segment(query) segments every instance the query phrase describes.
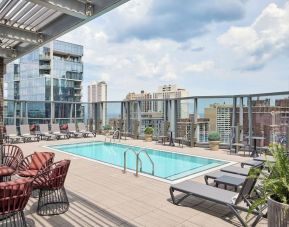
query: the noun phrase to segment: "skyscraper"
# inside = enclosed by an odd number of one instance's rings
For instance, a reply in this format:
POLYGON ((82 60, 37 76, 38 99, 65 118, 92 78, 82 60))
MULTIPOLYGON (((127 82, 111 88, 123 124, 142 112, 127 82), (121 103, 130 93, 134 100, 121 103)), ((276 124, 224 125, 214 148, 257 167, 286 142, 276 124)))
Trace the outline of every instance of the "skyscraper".
MULTIPOLYGON (((28 102, 25 111, 17 101, 15 106, 8 102, 7 106, 8 116, 10 111, 14 111, 14 108, 21 109, 20 112, 25 112, 27 116, 24 116, 27 122, 23 123, 46 123, 52 120, 59 122, 64 122, 74 118, 82 118, 82 109, 80 104, 73 105, 59 102, 54 104, 40 101, 53 101, 76 102, 80 102, 82 94, 83 64, 81 60, 83 55, 83 46, 56 40, 41 47, 13 62, 7 65, 7 69, 4 81, 6 85, 6 99, 34 101, 35 102, 28 102)), ((16 117, 16 124, 23 120, 23 116, 16 117)), ((14 119, 7 119, 5 120, 13 123, 14 119)))
POLYGON ((102 81, 97 83, 95 82, 94 82, 89 85, 88 86, 88 102, 102 102, 107 101, 107 83, 104 81, 102 81))
POLYGON ((209 118, 209 130, 212 131, 218 131, 220 135, 222 143, 228 143, 230 142, 231 122, 231 117, 232 107, 231 105, 219 104, 213 104, 206 108, 205 109, 205 118, 209 118))
MULTIPOLYGON (((140 103, 136 102, 131 102, 130 107, 130 112, 131 120, 140 120, 140 131, 142 135, 144 129, 148 126, 152 126, 161 133, 163 130, 161 126, 163 125, 164 121, 166 121, 165 116, 165 99, 187 97, 189 93, 184 89, 177 88, 177 85, 165 85, 163 86, 159 86, 157 92, 151 93, 143 91, 143 90, 139 93, 132 92, 128 93, 125 100, 131 101, 136 100, 141 101, 140 103), (152 99, 158 99, 161 101, 156 101, 152 99), (140 112, 138 112, 139 108, 140 106, 140 112)), ((188 105, 187 101, 183 100, 183 101, 178 102, 176 109, 177 119, 185 118, 189 117, 188 109, 188 105)))
MULTIPOLYGON (((158 91, 154 93, 153 94, 153 98, 156 99, 171 99, 175 98, 188 97, 189 95, 188 91, 184 89, 179 88, 178 89, 176 85, 166 85, 162 86, 159 86, 158 91)), ((177 118, 180 119, 188 118, 189 116, 188 107, 188 103, 184 100, 179 102, 178 101, 177 112, 177 118)), ((159 112, 163 112, 164 110, 164 102, 155 101, 153 107, 154 111, 159 112)))
MULTIPOLYGON (((103 111, 101 111, 102 115, 100 116, 101 118, 102 124, 103 126, 108 123, 107 120, 107 102, 106 104, 107 98, 107 83, 104 81, 100 81, 102 82, 93 82, 89 85, 88 86, 88 101, 89 103, 100 102, 105 102, 101 104, 101 108, 103 108, 103 111)), ((89 108, 90 116, 92 116, 93 115, 92 110, 93 109, 89 108)))

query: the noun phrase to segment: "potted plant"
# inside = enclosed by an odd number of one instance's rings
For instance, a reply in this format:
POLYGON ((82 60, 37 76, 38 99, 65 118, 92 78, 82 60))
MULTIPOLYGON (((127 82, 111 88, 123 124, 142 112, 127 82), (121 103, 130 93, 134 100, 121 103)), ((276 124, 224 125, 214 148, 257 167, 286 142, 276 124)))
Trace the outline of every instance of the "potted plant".
POLYGON ((219 149, 220 140, 220 136, 218 132, 217 131, 213 131, 211 132, 210 132, 208 136, 209 144, 211 150, 216 151, 219 149))
POLYGON ((289 163, 288 154, 284 148, 281 144, 274 144, 270 146, 270 151, 275 159, 275 163, 267 161, 268 172, 262 171, 259 178, 261 182, 259 190, 260 198, 256 199, 252 204, 249 211, 251 211, 259 207, 268 203, 268 227, 286 227, 289 222, 289 163))
POLYGON ((152 141, 154 129, 151 127, 146 127, 144 131, 145 137, 145 141, 147 142, 151 142, 152 141))

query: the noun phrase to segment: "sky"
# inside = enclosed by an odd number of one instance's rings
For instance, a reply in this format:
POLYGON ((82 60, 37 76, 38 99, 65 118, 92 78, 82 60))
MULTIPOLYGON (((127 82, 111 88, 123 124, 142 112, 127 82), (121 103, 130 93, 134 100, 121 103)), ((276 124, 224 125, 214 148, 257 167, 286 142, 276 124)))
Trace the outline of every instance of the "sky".
POLYGON ((156 91, 159 85, 174 84, 189 91, 190 96, 258 93, 284 91, 289 91, 289 1, 281 0, 205 0, 201 1, 187 0, 178 1, 174 0, 130 0, 125 4, 63 36, 60 40, 84 45, 84 61, 83 101, 87 101, 87 85, 93 81, 106 81, 108 85, 108 100, 122 100, 128 92, 139 92, 143 90, 150 92, 156 91))

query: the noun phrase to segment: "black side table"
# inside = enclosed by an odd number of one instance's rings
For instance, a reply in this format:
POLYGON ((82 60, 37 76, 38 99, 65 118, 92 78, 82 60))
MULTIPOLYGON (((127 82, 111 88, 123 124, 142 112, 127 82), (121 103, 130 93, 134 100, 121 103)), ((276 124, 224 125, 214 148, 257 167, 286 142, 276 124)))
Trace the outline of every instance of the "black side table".
POLYGON ((224 175, 220 177, 215 179, 214 181, 216 184, 216 186, 217 188, 219 184, 223 184, 225 189, 227 189, 227 186, 231 186, 235 188, 235 191, 237 191, 238 187, 242 185, 243 185, 244 181, 244 179, 235 177, 227 176, 224 175))

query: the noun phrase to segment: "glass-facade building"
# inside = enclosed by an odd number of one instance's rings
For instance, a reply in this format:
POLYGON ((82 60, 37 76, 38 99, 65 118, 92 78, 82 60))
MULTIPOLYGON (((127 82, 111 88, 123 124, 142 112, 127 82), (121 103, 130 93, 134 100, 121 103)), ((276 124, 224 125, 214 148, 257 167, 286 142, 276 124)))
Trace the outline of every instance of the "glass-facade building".
POLYGON ((67 104, 67 102, 81 102, 83 70, 82 56, 83 58, 83 46, 56 40, 34 51, 7 65, 4 81, 5 85, 5 97, 8 101, 5 103, 6 113, 5 120, 7 124, 38 123, 47 123, 52 121, 63 123, 76 118, 80 118, 82 109, 81 104, 67 104), (8 100, 19 100, 28 102, 13 102, 8 100), (53 101, 53 104, 42 101, 53 101), (25 118, 27 122, 22 122, 25 118), (16 122, 10 122, 16 120, 16 122))

